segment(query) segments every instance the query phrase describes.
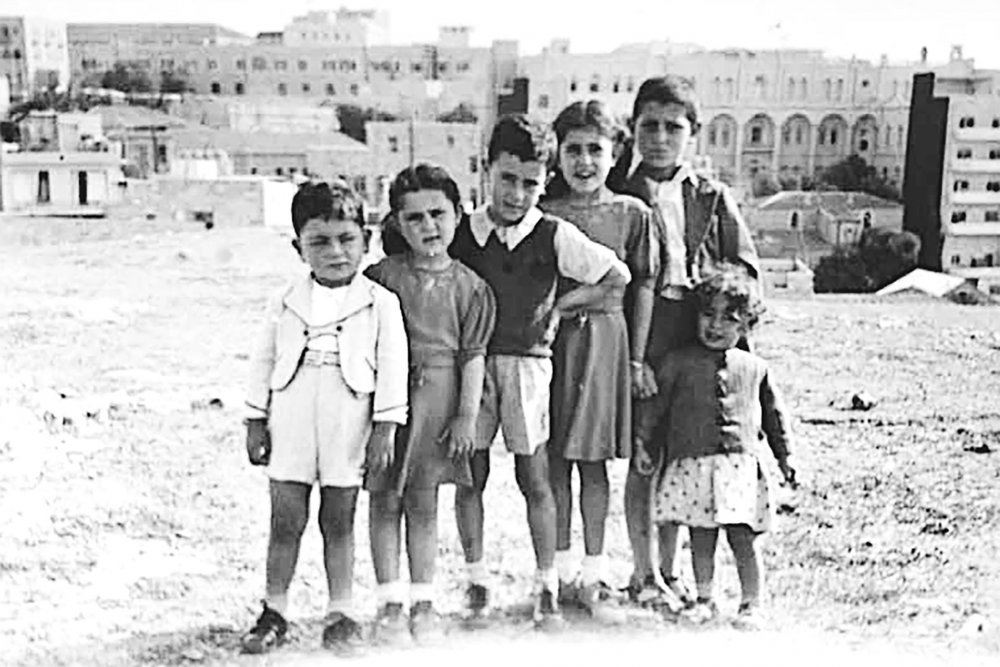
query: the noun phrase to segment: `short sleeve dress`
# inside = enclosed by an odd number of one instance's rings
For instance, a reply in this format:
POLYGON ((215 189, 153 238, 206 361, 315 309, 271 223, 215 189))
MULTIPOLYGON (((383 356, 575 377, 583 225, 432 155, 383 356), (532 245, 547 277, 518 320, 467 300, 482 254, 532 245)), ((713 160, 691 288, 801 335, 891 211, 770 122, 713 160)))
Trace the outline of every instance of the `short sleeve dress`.
POLYGON ((382 475, 370 476, 365 487, 374 491, 392 491, 401 495, 406 488, 429 489, 443 483, 472 484, 468 461, 453 462, 447 452, 447 445, 442 436, 458 408, 461 385, 461 370, 464 362, 477 356, 485 356, 487 344, 493 332, 496 310, 493 294, 487 284, 469 268, 455 260, 442 270, 415 268, 406 253, 389 256, 365 270, 365 275, 396 294, 400 301, 409 342, 410 370, 409 420, 406 426, 397 431, 396 458, 393 467, 382 475))
MULTIPOLYGON (((629 339, 626 318, 626 292, 624 288, 613 292, 601 303, 561 323, 553 348, 553 377, 551 393, 551 427, 550 452, 569 460, 596 461, 629 457, 631 453, 631 396, 629 339)), ((592 195, 571 194, 542 204, 544 210, 575 225, 590 239, 611 249, 628 266, 632 276, 629 293, 641 285, 654 286, 657 269, 653 251, 650 209, 638 199, 602 188, 592 195)), ((562 280, 559 289, 562 294, 578 286, 573 281, 562 280)))

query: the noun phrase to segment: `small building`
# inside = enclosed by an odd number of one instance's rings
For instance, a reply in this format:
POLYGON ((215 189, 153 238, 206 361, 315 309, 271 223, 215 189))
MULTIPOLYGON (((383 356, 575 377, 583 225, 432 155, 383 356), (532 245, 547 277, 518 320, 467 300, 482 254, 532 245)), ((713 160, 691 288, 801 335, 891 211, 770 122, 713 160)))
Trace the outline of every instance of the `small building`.
POLYGON ((0 191, 2 210, 32 215, 75 215, 96 216, 103 215, 105 206, 119 200, 122 178, 120 159, 113 153, 105 151, 83 151, 67 152, 45 151, 23 151, 3 154, 0 158, 0 191))

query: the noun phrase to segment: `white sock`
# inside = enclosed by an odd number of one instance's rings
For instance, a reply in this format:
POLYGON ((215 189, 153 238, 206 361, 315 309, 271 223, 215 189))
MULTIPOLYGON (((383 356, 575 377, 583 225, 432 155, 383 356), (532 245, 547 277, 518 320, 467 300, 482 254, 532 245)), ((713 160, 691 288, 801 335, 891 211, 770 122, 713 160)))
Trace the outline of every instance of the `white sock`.
POLYGON ((412 605, 422 601, 433 602, 435 596, 434 583, 411 583, 409 587, 410 595, 410 604, 412 605))
POLYGON ((376 598, 378 607, 380 608, 389 603, 397 603, 402 604, 406 601, 404 597, 405 591, 405 584, 401 581, 397 580, 392 582, 378 584, 376 592, 376 598))
POLYGON ((581 581, 583 585, 591 585, 603 581, 607 581, 606 570, 607 572, 607 561, 605 556, 603 554, 593 556, 585 555, 582 562, 581 581))
POLYGON ((271 595, 265 596, 267 606, 280 614, 284 617, 286 615, 288 604, 288 595, 287 594, 271 595))
POLYGON ((536 570, 536 586, 540 589, 547 589, 555 594, 558 590, 559 582, 559 574, 554 566, 549 568, 540 568, 536 570))
POLYGON ((484 561, 478 561, 473 563, 466 562, 466 571, 469 584, 486 585, 486 569, 484 561))
POLYGON ((574 580, 577 574, 577 564, 571 550, 557 550, 555 553, 555 559, 554 563, 560 581, 566 582, 570 582, 574 580))

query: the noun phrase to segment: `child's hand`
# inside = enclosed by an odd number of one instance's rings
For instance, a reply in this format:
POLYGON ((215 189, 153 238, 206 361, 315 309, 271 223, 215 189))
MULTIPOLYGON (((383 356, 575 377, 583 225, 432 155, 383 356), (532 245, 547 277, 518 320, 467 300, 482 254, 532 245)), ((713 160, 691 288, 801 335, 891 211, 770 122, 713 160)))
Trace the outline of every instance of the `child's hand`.
POLYGON ((637 472, 643 476, 651 476, 655 471, 655 462, 647 450, 646 444, 641 438, 636 438, 634 442, 634 447, 633 458, 637 472))
POLYGON ((366 468, 368 472, 377 474, 387 469, 393 464, 395 451, 395 436, 396 424, 389 422, 375 422, 366 450, 366 468))
POLYGON ((455 460, 472 453, 475 448, 475 419, 468 415, 454 415, 449 425, 439 440, 447 443, 449 456, 455 460))
POLYGON ((789 461, 790 456, 777 459, 778 466, 787 485, 793 489, 798 489, 798 484, 796 478, 796 471, 789 461))
POLYGON ((266 417, 250 418, 245 420, 246 428, 246 449, 250 463, 255 466, 268 465, 271 452, 271 444, 266 417))
POLYGON ((554 307, 549 314, 549 319, 546 330, 546 340, 554 340, 564 314, 558 307, 554 307))
POLYGON ((654 396, 658 393, 658 388, 655 377, 655 373, 647 362, 643 362, 633 361, 631 368, 631 374, 632 394, 635 399, 644 400, 654 396))

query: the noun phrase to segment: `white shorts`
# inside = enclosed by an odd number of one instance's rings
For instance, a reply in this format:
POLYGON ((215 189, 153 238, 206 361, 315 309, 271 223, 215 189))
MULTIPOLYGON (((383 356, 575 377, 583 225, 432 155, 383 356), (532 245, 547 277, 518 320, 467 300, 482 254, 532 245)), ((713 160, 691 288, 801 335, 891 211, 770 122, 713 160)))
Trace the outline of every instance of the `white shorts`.
POLYGON ((367 444, 372 428, 372 394, 356 394, 345 383, 340 366, 335 364, 303 365, 298 369, 294 378, 286 388, 272 393, 268 421, 273 451, 266 472, 272 480, 312 484, 318 481, 321 486, 356 487, 361 485, 367 444))
POLYGON ((552 364, 550 358, 501 355, 492 355, 486 357, 484 390, 477 423, 476 440, 478 449, 489 449, 498 431, 502 429, 503 439, 507 450, 518 455, 532 455, 538 447, 547 443, 550 433, 550 387, 552 379, 552 364))

